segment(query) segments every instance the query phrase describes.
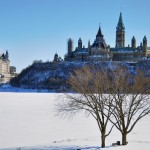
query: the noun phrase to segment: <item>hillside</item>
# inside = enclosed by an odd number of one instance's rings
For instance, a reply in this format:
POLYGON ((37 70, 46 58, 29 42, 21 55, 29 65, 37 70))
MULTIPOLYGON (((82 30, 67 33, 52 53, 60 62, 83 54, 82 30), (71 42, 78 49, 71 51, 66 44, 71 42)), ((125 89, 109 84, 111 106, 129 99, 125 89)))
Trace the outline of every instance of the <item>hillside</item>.
POLYGON ((99 62, 45 62, 45 63, 37 61, 28 67, 22 70, 22 72, 16 77, 11 80, 10 84, 14 87, 24 88, 29 89, 45 89, 54 90, 57 92, 65 91, 68 90, 68 87, 66 82, 70 74, 76 69, 80 68, 84 66, 91 66, 97 68, 102 69, 106 68, 112 70, 116 68, 118 66, 124 66, 128 68, 131 72, 134 72, 136 68, 141 69, 147 73, 145 74, 149 76, 150 72, 150 64, 148 61, 144 61, 136 63, 122 62, 114 62, 109 61, 99 62))

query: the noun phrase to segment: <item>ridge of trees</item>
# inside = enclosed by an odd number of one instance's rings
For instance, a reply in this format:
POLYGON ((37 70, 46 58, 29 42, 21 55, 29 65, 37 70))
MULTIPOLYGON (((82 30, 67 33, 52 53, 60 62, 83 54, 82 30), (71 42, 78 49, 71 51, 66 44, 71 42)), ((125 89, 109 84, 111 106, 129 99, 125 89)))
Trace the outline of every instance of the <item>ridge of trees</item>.
POLYGON ((72 72, 77 69, 87 66, 99 69, 100 70, 104 69, 109 70, 113 70, 118 66, 122 66, 127 67, 130 72, 134 73, 136 68, 138 68, 144 71, 145 75, 150 76, 149 73, 150 71, 148 63, 144 62, 135 63, 119 62, 47 62, 42 62, 42 60, 35 60, 31 65, 21 71, 15 78, 11 79, 10 84, 13 86, 22 88, 37 89, 45 89, 54 90, 58 92, 69 91, 71 90, 66 82, 72 72))

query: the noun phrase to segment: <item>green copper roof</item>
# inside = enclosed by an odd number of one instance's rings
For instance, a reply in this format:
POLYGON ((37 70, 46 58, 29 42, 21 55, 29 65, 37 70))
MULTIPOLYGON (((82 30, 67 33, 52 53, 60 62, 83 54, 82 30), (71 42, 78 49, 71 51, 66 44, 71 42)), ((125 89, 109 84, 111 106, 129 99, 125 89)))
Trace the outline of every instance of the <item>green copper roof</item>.
POLYGON ((124 30, 125 28, 123 22, 122 15, 121 11, 120 14, 118 24, 116 29, 124 30))

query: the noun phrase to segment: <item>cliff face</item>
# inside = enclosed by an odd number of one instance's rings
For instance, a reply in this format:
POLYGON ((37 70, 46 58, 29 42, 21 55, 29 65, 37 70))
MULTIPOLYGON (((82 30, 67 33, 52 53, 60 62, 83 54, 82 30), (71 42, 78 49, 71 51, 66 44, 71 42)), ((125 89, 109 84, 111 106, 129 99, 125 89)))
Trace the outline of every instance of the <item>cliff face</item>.
POLYGON ((64 91, 69 89, 69 88, 66 81, 71 73, 76 69, 78 69, 84 66, 90 66, 95 67, 101 69, 107 68, 108 69, 113 70, 118 66, 122 66, 127 67, 130 71, 134 73, 136 68, 141 68, 144 70, 145 67, 147 71, 146 71, 149 76, 150 72, 150 63, 137 63, 117 62, 110 62, 106 61, 108 62, 56 62, 58 63, 48 62, 44 63, 38 62, 34 63, 30 66, 24 69, 17 77, 13 78, 10 82, 11 85, 17 87, 32 89, 48 89, 58 91, 64 91))

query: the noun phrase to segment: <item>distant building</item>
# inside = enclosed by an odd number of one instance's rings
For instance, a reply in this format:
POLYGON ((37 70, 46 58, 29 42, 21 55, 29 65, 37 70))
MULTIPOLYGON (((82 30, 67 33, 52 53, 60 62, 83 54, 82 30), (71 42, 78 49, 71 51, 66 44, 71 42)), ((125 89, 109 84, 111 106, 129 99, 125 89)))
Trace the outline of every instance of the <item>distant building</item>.
POLYGON ((150 55, 150 49, 147 45, 147 40, 146 36, 144 36, 143 41, 140 45, 141 46, 136 46, 136 38, 133 36, 131 40, 131 47, 128 45, 129 46, 125 47, 125 28, 122 17, 122 13, 120 13, 119 19, 116 29, 116 44, 115 48, 110 48, 110 50, 113 55, 112 60, 119 61, 137 61, 141 60, 145 57, 149 57, 150 55))
POLYGON ((54 56, 53 62, 61 62, 62 61, 61 56, 60 58, 56 52, 54 56))
POLYGON ((91 45, 90 46, 90 41, 88 41, 88 46, 86 49, 83 45, 82 47, 82 42, 81 38, 79 38, 78 42, 78 46, 73 52, 73 40, 70 38, 68 41, 68 52, 65 56, 65 60, 68 61, 91 61, 96 60, 105 61, 110 59, 110 50, 106 43, 103 35, 101 29, 101 27, 99 27, 96 37, 96 39, 95 39, 93 44, 91 45))
POLYGON ((0 54, 0 83, 4 83, 10 81, 11 78, 14 77, 14 73, 13 75, 14 72, 16 72, 16 70, 17 69, 13 69, 13 73, 12 74, 12 70, 11 69, 12 67, 14 68, 16 68, 12 66, 11 67, 11 68, 10 67, 10 65, 9 54, 7 50, 6 53, 0 54))
POLYGON ((81 37, 80 39, 79 37, 78 43, 78 47, 75 48, 75 50, 73 50, 73 41, 71 38, 69 39, 67 44, 68 46, 67 53, 65 56, 64 60, 67 61, 106 61, 110 60, 117 61, 137 61, 141 60, 145 57, 150 57, 150 49, 147 45, 147 39, 145 35, 142 42, 140 45, 141 46, 136 46, 136 39, 133 35, 133 37, 131 41, 131 48, 128 44, 127 48, 125 45, 125 27, 123 22, 122 13, 120 13, 119 20, 116 29, 116 42, 115 47, 111 47, 106 44, 104 37, 101 30, 101 27, 99 27, 96 37, 93 44, 91 45, 90 46, 90 41, 88 41, 88 47, 86 48, 83 46, 81 37))
POLYGON ((89 55, 88 60, 92 60, 93 61, 95 60, 106 61, 111 59, 110 50, 109 46, 106 44, 105 40, 100 27, 99 26, 98 34, 97 32, 96 38, 94 42, 91 46, 89 44, 88 48, 89 46, 88 50, 89 48, 89 55))

